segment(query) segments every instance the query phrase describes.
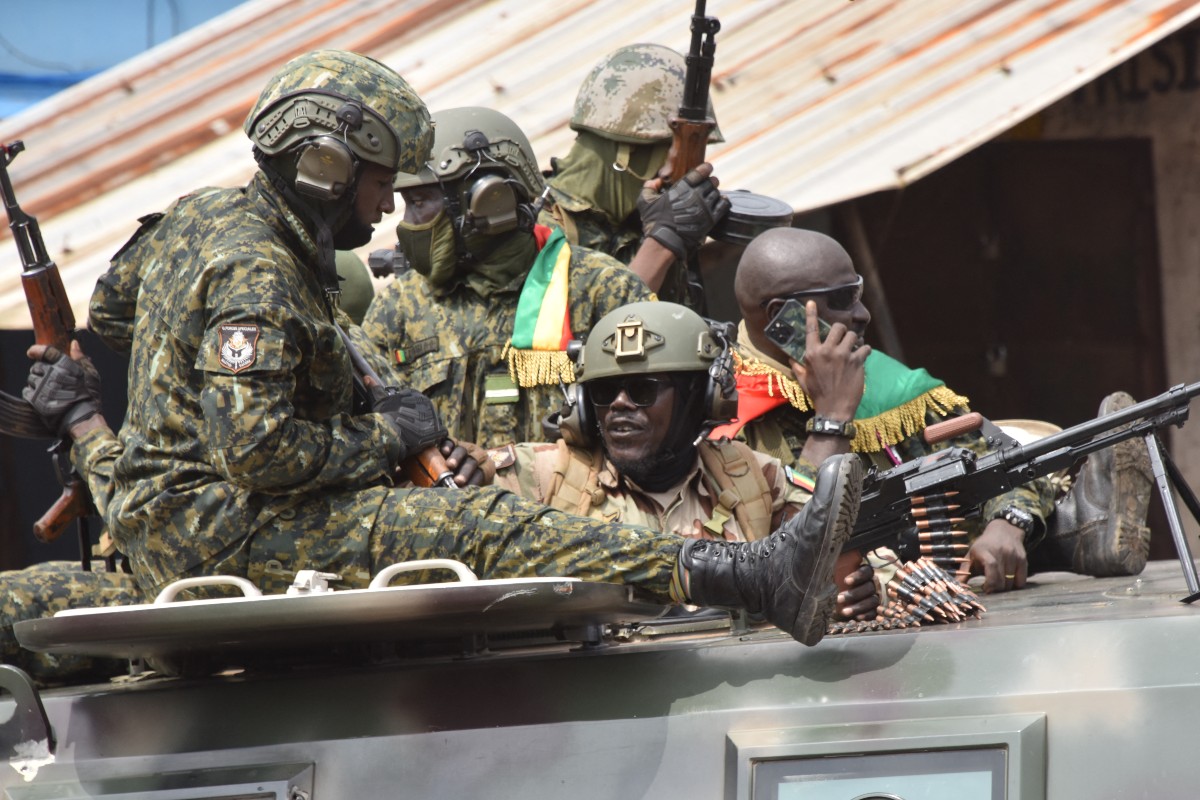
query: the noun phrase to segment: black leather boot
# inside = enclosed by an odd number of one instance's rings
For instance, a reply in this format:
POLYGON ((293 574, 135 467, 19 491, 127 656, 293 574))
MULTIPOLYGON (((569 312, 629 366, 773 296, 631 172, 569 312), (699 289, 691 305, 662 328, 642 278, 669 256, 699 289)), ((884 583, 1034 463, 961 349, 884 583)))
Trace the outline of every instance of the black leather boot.
MULTIPOLYGON (((1088 455, 1066 497, 1059 501, 1051 518, 1044 546, 1073 572, 1095 576, 1133 575, 1141 572, 1147 562, 1150 533, 1146 520, 1153 482, 1146 445, 1142 438, 1133 438, 1088 455)), ((1134 399, 1125 392, 1117 392, 1106 397, 1100 406, 1099 417, 1134 405, 1134 399)))
POLYGON ((796 514, 767 538, 748 543, 693 539, 686 541, 679 555, 680 564, 687 577, 688 602, 703 606, 739 608, 761 615, 805 645, 814 645, 823 637, 834 608, 838 590, 833 581, 834 564, 856 521, 860 500, 864 469, 860 458, 852 453, 830 457, 819 467, 812 499, 796 514))

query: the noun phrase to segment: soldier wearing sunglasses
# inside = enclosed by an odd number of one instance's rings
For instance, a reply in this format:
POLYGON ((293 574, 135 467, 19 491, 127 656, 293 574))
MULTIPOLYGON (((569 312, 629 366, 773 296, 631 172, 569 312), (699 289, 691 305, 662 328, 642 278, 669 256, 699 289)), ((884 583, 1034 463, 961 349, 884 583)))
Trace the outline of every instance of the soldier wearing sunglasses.
MULTIPOLYGON (((984 452, 989 448, 981 434, 971 433, 932 447, 920 437, 925 427, 968 411, 968 401, 922 369, 914 370, 861 343, 871 316, 862 301, 863 282, 843 248, 834 239, 812 231, 784 228, 764 232, 747 247, 739 264, 734 288, 742 315, 737 362, 739 401, 737 424, 718 428, 715 435, 736 436, 792 465, 800 475, 811 475, 814 466, 835 453, 857 452, 865 462, 885 468, 951 445, 984 452), (805 351, 802 364, 790 358, 764 331, 789 298, 806 303, 805 351), (818 333, 819 319, 831 325, 823 342, 818 333)), ((960 578, 983 573, 985 592, 1005 591, 1024 587, 1033 555, 1035 569, 1064 569, 1091 575, 1137 574, 1145 566, 1149 532, 1145 525, 1150 489, 1146 451, 1133 441, 1091 454, 1065 497, 1049 477, 1030 482, 988 502, 981 511, 982 524, 964 523, 974 539, 961 564, 960 578)), ((1130 396, 1120 391, 1104 399, 1101 415, 1134 403, 1130 396)))
MULTIPOLYGON (((526 497, 575 514, 667 531, 698 540, 725 542, 762 541, 822 490, 774 459, 739 442, 707 440, 710 428, 731 418, 737 405, 728 332, 722 326, 710 324, 685 306, 664 302, 641 302, 618 308, 597 322, 577 356, 576 372, 581 381, 571 387, 569 405, 558 421, 562 439, 553 443, 528 443, 490 450, 497 469, 495 483, 526 497)), ((872 619, 879 601, 870 567, 864 566, 830 597, 840 618, 872 619)))

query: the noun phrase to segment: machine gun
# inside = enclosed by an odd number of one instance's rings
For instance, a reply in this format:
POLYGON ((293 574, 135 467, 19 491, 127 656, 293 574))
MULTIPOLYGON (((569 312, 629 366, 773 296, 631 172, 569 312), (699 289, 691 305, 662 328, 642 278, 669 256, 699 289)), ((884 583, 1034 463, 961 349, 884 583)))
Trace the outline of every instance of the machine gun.
POLYGON ((957 434, 983 423, 991 428, 983 432, 995 449, 981 456, 966 448, 952 447, 882 471, 873 470, 865 478, 857 523, 844 551, 866 551, 885 545, 894 548, 903 561, 914 560, 921 554, 918 531, 920 521, 912 509, 925 503, 958 506, 953 513, 961 518, 977 513, 984 502, 1029 481, 1072 466, 1079 458, 1137 436, 1145 439, 1155 480, 1161 495, 1190 594, 1182 600, 1188 604, 1200 598, 1200 585, 1171 490, 1172 484, 1196 520, 1200 523, 1200 503, 1161 443, 1157 431, 1172 425, 1182 426, 1188 417, 1190 400, 1200 393, 1199 383, 1179 385, 1158 396, 1025 445, 1016 442, 977 415, 965 425, 957 419, 946 421, 958 425, 957 434))
MULTIPOLYGON (((18 140, 7 144, 0 142, 0 192, 22 263, 22 284, 32 319, 36 343, 54 347, 68 355, 75 330, 75 319, 56 265, 48 256, 36 218, 23 211, 16 200, 7 167, 24 148, 23 142, 18 140)), ((67 456, 69 442, 59 439, 51 449, 63 491, 59 498, 34 525, 34 534, 44 543, 58 539, 72 520, 78 520, 81 550, 86 569, 91 546, 85 521, 91 512, 91 502, 85 484, 70 465, 67 456)), ((47 430, 27 403, 8 394, 0 397, 0 430, 32 438, 53 437, 54 433, 47 430)))

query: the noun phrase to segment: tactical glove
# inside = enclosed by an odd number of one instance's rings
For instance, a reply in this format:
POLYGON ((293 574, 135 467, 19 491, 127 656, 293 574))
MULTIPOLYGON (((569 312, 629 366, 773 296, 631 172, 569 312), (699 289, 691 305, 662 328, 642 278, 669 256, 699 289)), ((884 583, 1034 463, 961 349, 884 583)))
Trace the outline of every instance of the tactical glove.
POLYGON ((695 169, 664 192, 645 188, 638 199, 638 209, 642 220, 644 236, 651 237, 671 251, 677 261, 683 261, 703 243, 712 227, 723 218, 730 208, 730 201, 722 196, 710 178, 702 177, 695 169))
POLYGON ((22 395, 50 430, 56 431, 60 438, 69 438, 70 427, 99 413, 101 409, 99 373, 86 355, 77 361, 51 346, 47 347, 40 360, 33 363, 22 395))
POLYGON ((372 411, 382 415, 397 431, 405 450, 400 457, 401 461, 443 441, 448 435, 447 429, 442 425, 430 400, 419 391, 408 388, 374 388, 372 411))

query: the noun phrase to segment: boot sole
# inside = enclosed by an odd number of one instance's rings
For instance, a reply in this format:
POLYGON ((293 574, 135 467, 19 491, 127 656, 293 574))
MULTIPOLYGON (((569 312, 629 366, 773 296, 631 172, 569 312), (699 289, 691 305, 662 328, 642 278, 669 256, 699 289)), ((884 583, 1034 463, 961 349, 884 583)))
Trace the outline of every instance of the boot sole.
POLYGON ((833 582, 834 566, 855 525, 860 505, 864 468, 859 457, 842 458, 835 489, 839 498, 837 513, 832 515, 826 529, 817 564, 792 630, 793 638, 808 646, 816 645, 824 636, 835 610, 838 589, 833 582))

